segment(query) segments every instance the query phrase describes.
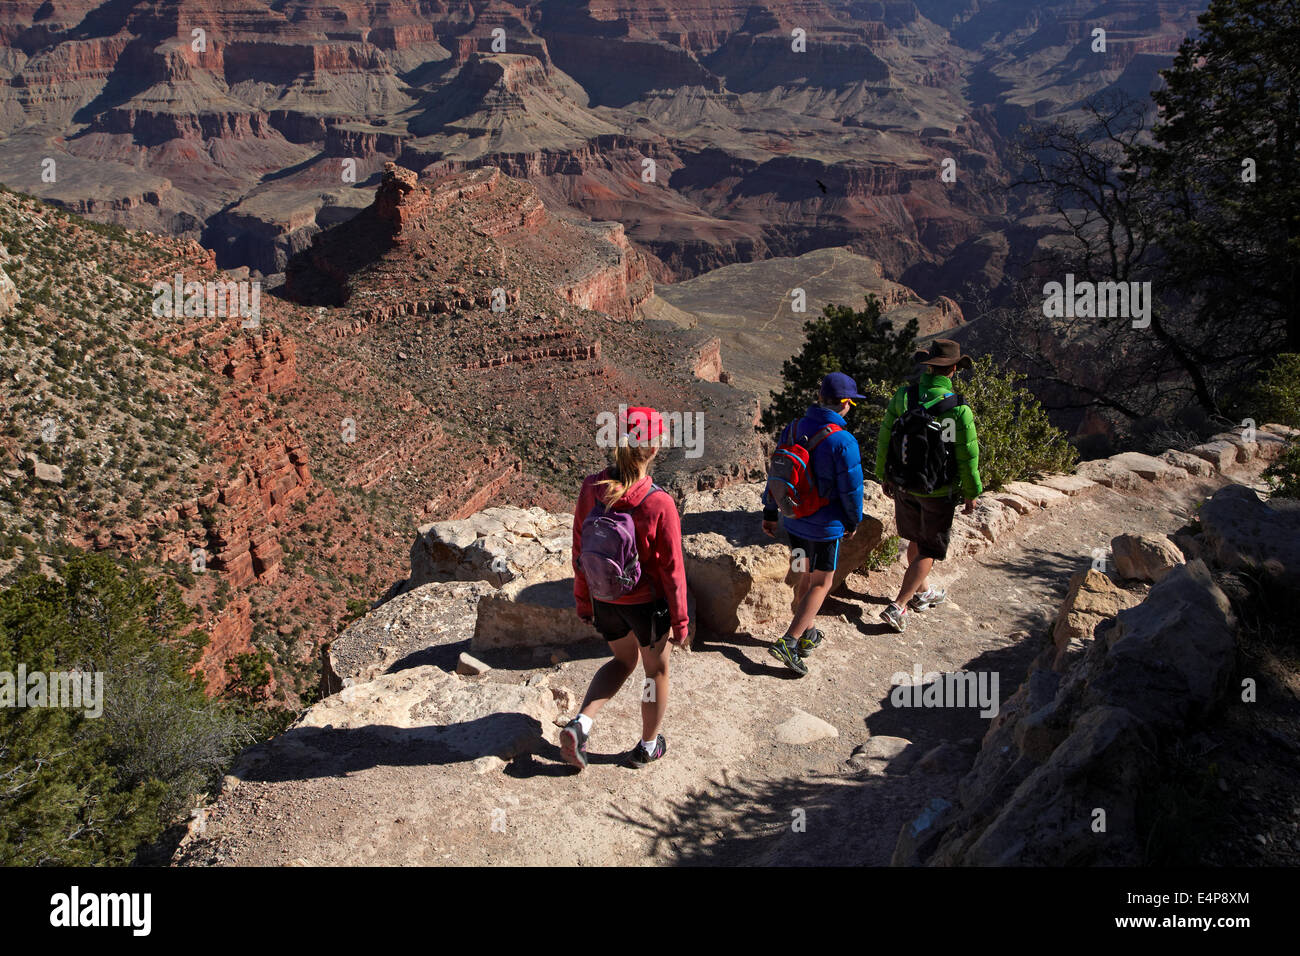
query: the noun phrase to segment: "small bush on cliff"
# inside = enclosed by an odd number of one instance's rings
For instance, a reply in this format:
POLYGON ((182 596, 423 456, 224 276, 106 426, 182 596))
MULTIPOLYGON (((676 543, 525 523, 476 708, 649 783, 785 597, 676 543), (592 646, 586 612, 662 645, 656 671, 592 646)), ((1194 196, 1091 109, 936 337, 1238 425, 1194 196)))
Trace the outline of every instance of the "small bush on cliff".
MULTIPOLYGON (((880 302, 875 296, 866 296, 864 309, 855 311, 852 307, 829 304, 824 307, 822 316, 804 323, 805 341, 800 352, 783 363, 781 391, 772 393, 771 400, 762 417, 762 428, 775 434, 791 421, 803 415, 809 405, 817 402, 821 379, 828 373, 838 371, 852 376, 865 394, 869 394, 862 386, 870 381, 898 382, 912 370, 910 359, 915 349, 916 323, 913 319, 896 332, 891 323, 883 318, 880 302)), ((850 411, 848 425, 860 438, 867 433, 873 410, 861 404, 850 411)), ((879 422, 880 415, 877 410, 874 421, 879 422)))
POLYGON ((1276 422, 1300 429, 1300 353, 1283 353, 1278 356, 1265 374, 1256 390, 1256 420, 1259 424, 1276 422))
MULTIPOLYGON (((806 338, 802 351, 783 365, 783 390, 772 393, 772 402, 762 418, 764 428, 774 433, 816 401, 820 379, 830 371, 842 371, 852 376, 867 399, 849 411, 848 426, 862 444, 864 471, 870 477, 874 468, 877 435, 888 402, 902 382, 915 372, 911 359, 916 349, 914 320, 895 333, 890 322, 882 320, 879 301, 869 295, 865 309, 857 313, 848 307, 827 305, 821 318, 805 324, 806 338)), ((956 374, 953 387, 962 394, 973 412, 980 445, 980 473, 987 489, 1042 472, 1069 471, 1078 457, 1063 431, 1053 425, 1034 395, 1023 386, 1024 375, 999 368, 989 356, 982 356, 967 370, 956 374)))
POLYGON ((30 573, 0 593, 0 675, 9 675, 8 690, 16 696, 18 671, 102 673, 102 714, 95 715, 94 695, 80 707, 0 707, 0 865, 118 865, 130 862, 141 845, 149 843, 215 779, 245 736, 235 712, 205 695, 200 681, 190 673, 202 643, 184 631, 190 615, 173 583, 163 577, 146 575, 140 568, 118 566, 106 555, 75 555, 67 561, 61 581, 30 573))
POLYGON ((1279 497, 1300 499, 1300 441, 1291 439, 1281 457, 1269 465, 1264 474, 1270 485, 1273 496, 1279 497))
MULTIPOLYGON (((1078 456, 1064 432, 1051 424, 1047 414, 1033 395, 1021 385, 1025 377, 1011 370, 1001 370, 987 354, 975 360, 970 369, 954 374, 954 389, 964 397, 973 414, 980 447, 979 469, 985 489, 994 490, 1007 483, 1039 473, 1071 470, 1078 456)), ((886 403, 896 390, 897 384, 872 382, 862 392, 886 403)), ((874 464, 875 433, 873 429, 866 459, 874 464)), ((876 429, 882 416, 876 415, 876 429)))

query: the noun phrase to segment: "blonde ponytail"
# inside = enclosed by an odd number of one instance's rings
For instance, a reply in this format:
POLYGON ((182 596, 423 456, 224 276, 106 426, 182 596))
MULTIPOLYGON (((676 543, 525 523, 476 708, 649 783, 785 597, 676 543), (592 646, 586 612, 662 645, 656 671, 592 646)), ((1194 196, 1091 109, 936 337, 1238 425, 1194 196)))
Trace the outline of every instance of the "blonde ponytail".
POLYGON ((617 474, 617 478, 606 479, 596 483, 602 488, 601 497, 605 507, 609 508, 619 501, 629 489, 648 474, 650 462, 658 448, 658 441, 631 446, 625 436, 614 451, 614 464, 617 474))

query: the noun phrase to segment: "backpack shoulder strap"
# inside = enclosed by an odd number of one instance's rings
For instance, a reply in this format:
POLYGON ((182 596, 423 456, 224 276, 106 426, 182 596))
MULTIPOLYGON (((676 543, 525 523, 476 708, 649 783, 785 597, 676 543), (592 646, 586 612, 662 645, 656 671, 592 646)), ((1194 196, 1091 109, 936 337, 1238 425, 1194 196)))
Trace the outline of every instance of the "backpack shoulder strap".
POLYGON ((942 398, 928 407, 928 411, 934 415, 939 415, 966 404, 964 399, 960 394, 952 393, 942 398))
POLYGON ((641 500, 636 507, 639 508, 653 493, 658 492, 668 494, 668 492, 656 483, 652 483, 651 488, 641 500))
POLYGON ((919 382, 914 382, 907 388, 906 400, 904 410, 905 411, 915 408, 922 403, 919 382))
POLYGON ((819 444, 832 434, 843 429, 835 423, 829 423, 816 433, 810 443, 806 446, 809 456, 819 444))

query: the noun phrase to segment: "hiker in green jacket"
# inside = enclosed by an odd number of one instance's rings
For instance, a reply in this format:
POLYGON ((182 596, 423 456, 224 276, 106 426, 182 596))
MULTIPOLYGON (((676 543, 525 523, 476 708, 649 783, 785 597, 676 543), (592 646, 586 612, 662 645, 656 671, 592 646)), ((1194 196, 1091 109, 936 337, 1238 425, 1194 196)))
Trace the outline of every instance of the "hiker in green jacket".
POLYGON ((888 626, 901 633, 906 627, 909 609, 920 612, 946 601, 946 590, 928 587, 928 575, 934 563, 946 558, 958 498, 965 499, 963 513, 970 514, 983 488, 979 472, 979 447, 971 410, 953 390, 952 374, 971 365, 970 356, 962 356, 958 342, 937 338, 928 351, 917 351, 913 361, 922 367, 919 382, 901 387, 889 402, 878 438, 875 474, 886 494, 894 499, 898 535, 908 541, 908 566, 896 599, 879 615, 888 626), (915 413, 918 402, 927 411, 915 413))

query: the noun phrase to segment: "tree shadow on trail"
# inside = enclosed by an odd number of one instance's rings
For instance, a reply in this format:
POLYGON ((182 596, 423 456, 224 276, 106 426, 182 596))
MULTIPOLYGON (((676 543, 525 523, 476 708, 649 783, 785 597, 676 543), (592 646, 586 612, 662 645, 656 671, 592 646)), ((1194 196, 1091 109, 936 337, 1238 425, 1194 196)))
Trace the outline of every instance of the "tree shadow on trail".
POLYGON ((916 816, 938 789, 951 790, 956 778, 929 777, 923 787, 908 784, 905 776, 873 773, 823 774, 768 780, 737 777, 724 771, 719 778, 666 803, 610 806, 606 815, 649 838, 647 856, 672 865, 736 866, 741 865, 841 866, 888 865, 901 826, 916 816))
MULTIPOLYGON (((892 736, 910 739, 924 751, 944 740, 982 739, 988 728, 990 719, 1002 702, 1012 695, 1026 678, 1030 663, 1042 648, 1044 638, 1040 636, 983 652, 964 664, 961 669, 986 678, 986 688, 992 691, 991 676, 997 676, 996 698, 991 704, 990 716, 982 715, 982 702, 966 701, 967 706, 954 706, 950 700, 939 706, 918 706, 912 693, 903 692, 897 695, 902 704, 896 703, 893 681, 890 692, 880 699, 879 708, 863 720, 872 736, 892 736)), ((923 677, 930 672, 943 672, 937 665, 918 657, 923 677)), ((922 701, 926 689, 934 687, 935 681, 922 683, 922 701)))
POLYGON ((1022 545, 1014 554, 1008 554, 994 566, 1014 583, 1034 583, 1044 585, 1047 590, 1057 595, 1057 601, 1064 596, 1070 576, 1091 566, 1093 555, 1091 551, 1074 553, 1022 545))
MULTIPOLYGON (((519 712, 496 712, 466 721, 402 728, 384 724, 345 728, 325 727, 297 727, 251 748, 240 759, 236 774, 245 781, 272 782, 343 776, 381 766, 414 766, 447 765, 470 762, 485 756, 498 756, 505 760, 535 748, 543 733, 538 719, 519 712)), ((548 744, 558 758, 559 750, 548 744)))

